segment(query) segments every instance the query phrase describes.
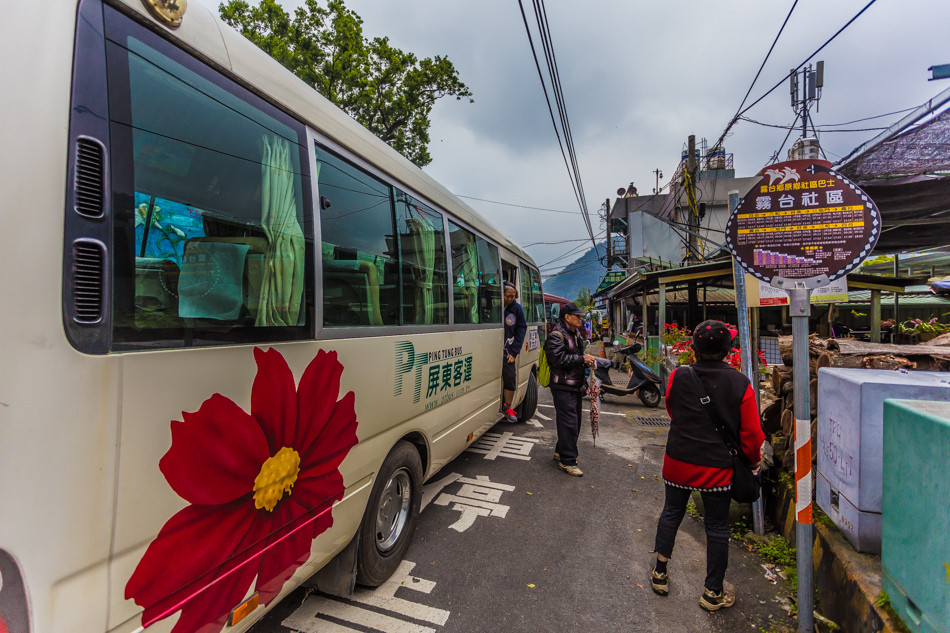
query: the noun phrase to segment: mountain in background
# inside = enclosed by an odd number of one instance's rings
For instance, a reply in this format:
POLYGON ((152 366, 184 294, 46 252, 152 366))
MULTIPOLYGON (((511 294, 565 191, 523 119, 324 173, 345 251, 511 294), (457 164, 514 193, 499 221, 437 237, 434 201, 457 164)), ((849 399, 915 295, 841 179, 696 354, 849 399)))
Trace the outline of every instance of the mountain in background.
POLYGON ((601 243, 590 249, 583 255, 568 265, 557 274, 543 281, 543 289, 545 293, 556 295, 572 301, 576 298, 580 289, 586 286, 592 294, 599 285, 605 274, 606 270, 599 260, 605 257, 606 250, 605 243, 601 243))

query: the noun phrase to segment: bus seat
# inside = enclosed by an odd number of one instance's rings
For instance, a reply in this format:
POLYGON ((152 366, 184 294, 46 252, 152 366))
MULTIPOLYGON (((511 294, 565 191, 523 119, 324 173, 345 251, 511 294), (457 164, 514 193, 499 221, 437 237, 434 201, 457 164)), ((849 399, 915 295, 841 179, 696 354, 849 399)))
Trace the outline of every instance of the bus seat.
MULTIPOLYGON (((361 317, 360 322, 370 325, 384 325, 380 310, 379 289, 379 274, 375 263, 363 260, 342 260, 326 258, 323 260, 324 276, 324 295, 331 311, 347 312, 354 304, 360 306, 361 317)), ((341 326, 348 323, 333 323, 341 326)))
POLYGON ((258 306, 267 240, 259 237, 197 237, 186 240, 179 283, 179 317, 190 319, 237 320, 242 314, 242 307, 251 311, 258 306))

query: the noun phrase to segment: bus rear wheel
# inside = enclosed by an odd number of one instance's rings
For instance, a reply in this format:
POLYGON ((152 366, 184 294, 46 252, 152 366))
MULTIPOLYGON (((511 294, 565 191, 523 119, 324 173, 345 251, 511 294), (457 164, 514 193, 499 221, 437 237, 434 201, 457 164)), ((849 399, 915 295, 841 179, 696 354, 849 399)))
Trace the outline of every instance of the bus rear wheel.
POLYGON ((413 445, 405 441, 400 441, 389 454, 380 469, 368 504, 362 520, 359 540, 357 567, 357 584, 373 587, 381 585, 395 572, 411 542, 420 510, 423 472, 419 453, 413 445))
POLYGON ((522 401, 516 409, 518 420, 522 422, 526 422, 532 418, 536 413, 538 401, 538 393, 539 387, 535 373, 531 371, 528 382, 525 395, 522 401))

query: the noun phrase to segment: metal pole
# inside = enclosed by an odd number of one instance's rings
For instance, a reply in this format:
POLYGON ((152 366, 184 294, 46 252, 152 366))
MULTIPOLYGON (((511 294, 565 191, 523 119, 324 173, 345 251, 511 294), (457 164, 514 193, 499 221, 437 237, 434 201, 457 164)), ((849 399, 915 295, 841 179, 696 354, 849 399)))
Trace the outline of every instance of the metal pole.
POLYGON ((871 341, 877 343, 881 343, 881 291, 871 289, 871 304, 870 331, 871 341))
POLYGON ((814 633, 814 586, 812 556, 813 545, 812 508, 813 482, 811 468, 811 433, 809 379, 809 336, 808 327, 811 289, 787 289, 790 298, 789 307, 792 322, 793 340, 793 381, 795 425, 795 486, 796 534, 798 584, 797 598, 799 624, 798 633, 814 633))
MULTIPOLYGON (((892 328, 891 341, 892 344, 896 344, 901 322, 899 316, 899 292, 895 291, 893 296, 894 316, 894 327, 892 328)), ((900 259, 898 254, 894 254, 894 272, 895 284, 899 275, 899 263, 900 259)))
POLYGON ((663 341, 663 337, 666 324, 666 284, 660 282, 658 293, 658 325, 660 361, 660 377, 662 381, 662 389, 664 393, 667 385, 667 371, 665 362, 666 358, 666 351, 663 341))
MULTIPOLYGON (((737 309, 737 321, 740 346, 740 355, 742 371, 753 385, 753 389, 757 392, 757 383, 756 379, 757 369, 753 367, 751 348, 751 337, 747 296, 744 271, 739 264, 737 260, 733 259, 735 302, 737 309)), ((764 505, 763 493, 760 489, 759 499, 753 503, 753 526, 755 534, 764 536, 764 505)), ((731 215, 738 206, 738 191, 730 191, 728 197, 731 215)))

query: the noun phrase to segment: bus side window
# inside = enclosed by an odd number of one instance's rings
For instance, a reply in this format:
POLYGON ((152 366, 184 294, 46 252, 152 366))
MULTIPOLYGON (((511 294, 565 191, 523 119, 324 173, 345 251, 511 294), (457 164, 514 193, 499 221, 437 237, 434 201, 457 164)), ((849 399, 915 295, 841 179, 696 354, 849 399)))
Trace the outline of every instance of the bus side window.
POLYGON ((324 327, 345 327, 399 325, 398 249, 394 225, 392 191, 388 185, 336 156, 324 147, 317 146, 318 173, 322 242, 324 327))
POLYGON ((477 239, 479 284, 478 291, 478 299, 482 323, 502 323, 502 293, 501 272, 499 268, 499 254, 498 247, 479 237, 477 239))
POLYGON ((308 223, 306 161, 301 162, 303 126, 194 59, 145 32, 107 42, 114 162, 132 166, 119 172, 114 182, 116 256, 113 348, 122 349, 278 341, 312 337, 312 328, 308 330, 308 286, 312 286, 312 224, 308 223))
POLYGON ((406 325, 448 324, 448 288, 443 215, 401 191, 396 192, 396 214, 399 242, 403 296, 402 323, 406 325))
POLYGON ((534 307, 534 321, 540 323, 545 322, 545 314, 542 289, 539 272, 535 269, 529 267, 529 273, 531 277, 531 284, 533 293, 534 307))
POLYGON ((520 302, 527 322, 531 323, 535 322, 533 307, 533 294, 531 285, 529 267, 523 263, 520 264, 521 290, 520 302))

